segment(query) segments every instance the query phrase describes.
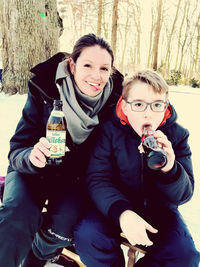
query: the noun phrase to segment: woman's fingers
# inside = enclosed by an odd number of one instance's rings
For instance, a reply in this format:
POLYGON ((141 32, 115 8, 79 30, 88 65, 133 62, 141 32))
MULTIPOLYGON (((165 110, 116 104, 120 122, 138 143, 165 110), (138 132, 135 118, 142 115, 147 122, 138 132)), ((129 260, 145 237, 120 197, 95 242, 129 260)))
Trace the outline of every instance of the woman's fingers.
POLYGON ((42 137, 43 138, 40 138, 39 142, 35 144, 32 150, 29 158, 32 164, 37 167, 41 168, 45 166, 46 164, 46 157, 50 156, 51 153, 49 149, 51 145, 50 144, 46 138, 42 137))

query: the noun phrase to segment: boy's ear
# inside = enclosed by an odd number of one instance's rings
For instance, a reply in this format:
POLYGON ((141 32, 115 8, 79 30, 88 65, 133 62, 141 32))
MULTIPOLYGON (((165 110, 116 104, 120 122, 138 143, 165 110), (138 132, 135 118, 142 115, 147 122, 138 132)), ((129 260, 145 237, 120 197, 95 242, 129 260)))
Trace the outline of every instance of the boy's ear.
POLYGON ((124 114, 127 116, 127 107, 126 103, 124 99, 122 99, 121 107, 124 114))
POLYGON ((75 66, 75 64, 72 58, 70 56, 68 63, 69 61, 69 67, 72 74, 74 74, 75 66))

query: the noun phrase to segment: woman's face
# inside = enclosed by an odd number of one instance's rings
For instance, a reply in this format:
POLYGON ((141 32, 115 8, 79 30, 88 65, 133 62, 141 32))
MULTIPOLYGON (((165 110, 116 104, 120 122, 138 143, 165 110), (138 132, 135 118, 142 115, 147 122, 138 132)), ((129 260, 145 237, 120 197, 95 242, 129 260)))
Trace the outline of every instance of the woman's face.
POLYGON ((104 49, 97 45, 93 46, 84 48, 81 53, 76 62, 76 64, 70 57, 69 62, 70 70, 74 77, 76 84, 81 92, 86 95, 93 97, 97 95, 102 91, 106 84, 110 76, 112 67, 111 66, 112 59, 111 56, 106 49, 104 49))

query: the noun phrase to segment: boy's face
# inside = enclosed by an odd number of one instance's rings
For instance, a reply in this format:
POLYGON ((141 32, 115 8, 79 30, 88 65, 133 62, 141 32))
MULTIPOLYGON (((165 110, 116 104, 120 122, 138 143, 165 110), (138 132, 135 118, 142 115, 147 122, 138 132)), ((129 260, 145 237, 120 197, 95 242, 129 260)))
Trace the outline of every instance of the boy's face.
MULTIPOLYGON (((150 105, 148 105, 145 111, 140 112, 134 111, 131 109, 131 105, 127 103, 123 100, 122 108, 125 115, 127 116, 128 120, 132 127, 139 136, 142 136, 143 128, 144 130, 145 125, 149 125, 154 130, 156 130, 162 121, 164 116, 165 111, 161 112, 156 112, 152 111, 150 105)), ((167 101, 167 98, 166 93, 156 93, 153 91, 153 87, 150 85, 140 81, 136 81, 132 86, 129 92, 128 101, 131 102, 134 100, 138 100, 146 102, 163 101, 167 101)))

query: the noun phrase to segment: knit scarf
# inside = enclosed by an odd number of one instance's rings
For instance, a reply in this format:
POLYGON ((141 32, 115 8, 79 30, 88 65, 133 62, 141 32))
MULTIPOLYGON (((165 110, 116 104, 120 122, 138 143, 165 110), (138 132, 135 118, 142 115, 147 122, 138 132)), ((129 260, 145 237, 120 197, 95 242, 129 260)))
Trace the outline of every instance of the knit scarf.
POLYGON ((58 88, 60 94, 60 98, 63 103, 63 110, 67 123, 67 128, 69 132, 74 143, 79 144, 83 143, 91 133, 95 127, 99 124, 98 114, 108 99, 112 91, 113 84, 112 83, 112 79, 109 79, 103 90, 98 95, 94 97, 90 97, 82 93, 78 88, 74 80, 70 74, 67 68, 67 64, 66 60, 60 63, 59 63, 56 74, 56 84, 58 88))

